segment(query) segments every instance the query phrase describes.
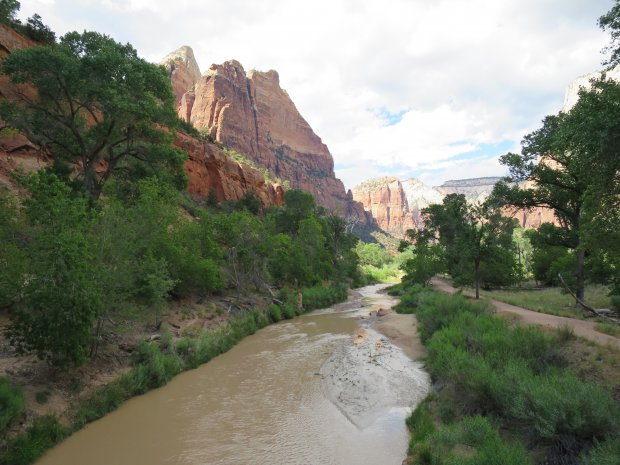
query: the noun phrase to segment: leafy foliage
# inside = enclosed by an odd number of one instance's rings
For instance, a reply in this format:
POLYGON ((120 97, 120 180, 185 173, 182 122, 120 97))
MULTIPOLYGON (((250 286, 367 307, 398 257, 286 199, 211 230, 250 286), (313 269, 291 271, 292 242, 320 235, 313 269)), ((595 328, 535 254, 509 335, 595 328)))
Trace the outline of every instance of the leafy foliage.
POLYGON ((181 167, 186 155, 171 146, 172 133, 166 128, 174 128, 178 120, 173 109, 173 96, 168 78, 162 69, 139 58, 134 48, 129 44, 123 45, 104 35, 94 32, 71 32, 62 37, 57 45, 26 48, 15 51, 4 61, 2 69, 20 89, 21 108, 4 106, 3 118, 26 133, 30 139, 51 150, 54 154, 56 163, 80 161, 80 180, 84 188, 93 198, 98 198, 106 181, 113 175, 138 177, 143 173, 156 173, 182 186, 186 183, 181 167), (35 97, 27 90, 26 85, 34 86, 37 92, 35 97), (102 175, 96 172, 103 168, 102 175))
POLYGON ((476 288, 476 295, 478 299, 480 285, 486 287, 509 284, 517 280, 517 266, 513 241, 514 221, 502 216, 498 208, 489 202, 479 205, 468 204, 463 194, 449 194, 444 199, 442 204, 435 204, 423 209, 425 228, 422 232, 410 232, 409 237, 415 241, 415 258, 405 264, 406 279, 426 284, 435 274, 445 268, 454 278, 457 285, 474 284, 476 288))
POLYGON ((41 172, 25 180, 33 196, 25 201, 25 212, 29 225, 30 243, 26 253, 30 255, 28 261, 32 266, 20 282, 15 283, 21 291, 12 294, 19 295, 6 334, 20 352, 35 351, 39 357, 58 365, 79 364, 85 360, 90 339, 90 330, 102 306, 102 291, 95 272, 94 240, 89 231, 95 218, 87 204, 87 200, 79 195, 73 196, 69 187, 58 180, 55 175, 41 172))
POLYGON ((12 422, 24 411, 24 400, 22 391, 17 387, 12 384, 8 378, 2 376, 0 379, 0 433, 4 433, 7 428, 11 426, 12 422))
MULTIPOLYGON (((410 446, 419 463, 450 463, 458 457, 458 464, 474 455, 478 458, 470 463, 503 463, 478 455, 481 451, 473 438, 463 442, 460 430, 463 424, 476 423, 476 432, 487 431, 483 436, 492 442, 495 435, 482 424, 484 419, 472 420, 472 414, 495 420, 499 426, 526 444, 543 439, 550 442, 561 441, 571 447, 551 451, 555 464, 581 453, 586 457, 588 446, 599 441, 605 445, 596 447, 591 456, 607 457, 615 443, 612 439, 620 434, 620 412, 610 392, 594 383, 582 381, 564 367, 562 359, 558 356, 557 347, 567 341, 546 334, 537 327, 509 327, 505 320, 493 317, 485 308, 460 296, 437 294, 420 288, 405 289, 404 306, 413 309, 421 326, 421 336, 428 348, 426 366, 437 385, 442 387, 435 396, 436 411, 447 426, 435 429, 428 426, 428 413, 420 412, 409 421, 423 429, 410 446), (457 456, 463 450, 459 445, 473 447, 466 456, 457 456)), ((504 463, 519 463, 515 457, 504 463)), ((500 442, 493 446, 507 447, 500 442)))
POLYGON ((617 247, 613 246, 618 225, 620 183, 617 176, 620 157, 617 152, 620 116, 618 104, 620 100, 620 84, 604 78, 592 83, 592 90, 581 90, 579 100, 570 112, 546 117, 541 128, 524 137, 521 154, 508 153, 501 158, 501 162, 509 168, 510 176, 496 186, 494 195, 501 203, 526 208, 540 206, 552 208, 561 227, 549 226, 544 237, 545 244, 573 250, 575 254, 574 287, 579 298, 583 299, 586 274, 586 256, 592 251, 597 251, 601 265, 610 267, 612 275, 617 276, 617 247), (530 187, 524 189, 515 183, 531 180, 530 187))

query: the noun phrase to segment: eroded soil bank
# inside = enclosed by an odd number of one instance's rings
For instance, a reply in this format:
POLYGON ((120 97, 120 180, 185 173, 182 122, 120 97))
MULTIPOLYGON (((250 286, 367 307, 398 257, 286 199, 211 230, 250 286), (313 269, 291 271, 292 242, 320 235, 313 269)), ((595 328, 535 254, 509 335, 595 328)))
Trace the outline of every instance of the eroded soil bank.
POLYGON ((410 354, 415 352, 415 344, 408 342, 406 334, 414 322, 377 316, 375 312, 392 304, 391 297, 376 294, 379 286, 371 286, 358 291, 345 303, 268 327, 245 339, 231 350, 199 368, 182 374, 164 387, 129 401, 118 410, 85 428, 51 451, 39 461, 40 465, 97 464, 236 464, 240 463, 269 464, 309 463, 318 464, 354 464, 367 463, 400 464, 405 456, 408 438, 404 419, 412 407, 425 396, 429 388, 429 380, 419 363, 411 360, 385 336, 373 329, 383 324, 386 333, 400 334, 400 345, 407 346, 410 354))

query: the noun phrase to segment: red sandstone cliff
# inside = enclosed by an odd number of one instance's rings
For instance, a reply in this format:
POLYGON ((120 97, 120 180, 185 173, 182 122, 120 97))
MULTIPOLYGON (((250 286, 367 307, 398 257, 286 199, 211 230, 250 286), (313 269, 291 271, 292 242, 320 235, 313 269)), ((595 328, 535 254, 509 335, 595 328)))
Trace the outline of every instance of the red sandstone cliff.
POLYGON ((246 165, 242 165, 225 155, 223 151, 215 144, 202 141, 179 132, 174 144, 188 154, 188 159, 185 163, 184 167, 189 179, 188 184, 188 191, 191 196, 198 198, 206 198, 211 190, 215 192, 219 201, 226 200, 239 200, 248 192, 254 192, 260 200, 262 205, 266 207, 281 204, 284 200, 282 187, 266 182, 261 172, 246 165))
MULTIPOLYGON (((160 64, 164 66, 168 72, 176 99, 177 105, 177 113, 182 114, 181 106, 187 108, 186 100, 182 99, 189 89, 192 89, 201 76, 200 70, 191 48, 187 46, 183 46, 165 57, 160 64)), ((186 112, 182 117, 186 120, 190 117, 186 112)), ((186 98, 190 98, 190 93, 186 98)))
POLYGON ((397 237, 403 237, 407 230, 416 228, 416 219, 414 213, 410 208, 406 194, 402 184, 396 177, 384 177, 365 182, 355 187, 352 194, 353 199, 361 203, 366 211, 374 218, 381 229, 397 237))
MULTIPOLYGON (((352 196, 346 193, 342 182, 335 177, 333 159, 327 147, 300 114, 288 94, 280 87, 278 73, 272 70, 267 72, 251 71, 247 73, 239 62, 232 60, 219 65, 212 65, 177 101, 178 112, 180 117, 191 122, 197 129, 208 133, 213 139, 242 154, 260 166, 266 168, 276 177, 289 181, 293 187, 312 193, 318 204, 357 223, 368 224, 369 218, 364 212, 363 206, 353 201, 352 196)), ((179 86, 181 81, 172 76, 173 87, 179 86)))
MULTIPOLYGON (((264 207, 283 203, 283 187, 266 182, 262 173, 248 166, 241 165, 228 157, 215 144, 204 142, 179 132, 174 144, 188 153, 188 159, 184 167, 189 179, 188 190, 191 195, 198 198, 206 198, 211 190, 215 191, 219 200, 239 200, 248 191, 255 192, 264 207)), ((10 173, 18 170, 25 172, 33 172, 50 165, 51 159, 25 137, 12 131, 8 131, 0 137, 0 185, 13 190, 19 189, 10 173)), ((183 95, 179 89, 193 84, 201 76, 189 47, 183 47, 166 57, 166 64, 173 82, 173 87, 177 95, 183 95)), ((0 57, 6 57, 16 49, 32 46, 36 44, 0 23, 0 57)), ((0 99, 12 98, 14 94, 13 87, 3 75, 0 79, 0 99)))
MULTIPOLYGON (((367 181, 353 188, 353 198, 362 204, 365 210, 377 223, 378 227, 395 236, 402 238, 407 230, 419 228, 422 224, 420 213, 422 209, 433 203, 441 203, 444 196, 451 193, 457 193, 464 194, 469 201, 483 201, 490 193, 494 184, 500 178, 481 178, 449 181, 438 187, 432 187, 414 179, 403 182, 394 177, 384 177, 367 181)), ((503 211, 505 216, 517 218, 520 226, 526 228, 537 228, 544 222, 555 222, 553 211, 547 208, 536 208, 528 210, 511 208, 506 207, 503 211)))

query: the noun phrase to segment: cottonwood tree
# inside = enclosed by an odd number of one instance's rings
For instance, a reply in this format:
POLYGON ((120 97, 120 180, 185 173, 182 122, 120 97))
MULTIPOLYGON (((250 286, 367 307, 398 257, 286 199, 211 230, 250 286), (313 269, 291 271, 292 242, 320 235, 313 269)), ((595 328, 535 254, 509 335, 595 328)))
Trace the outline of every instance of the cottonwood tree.
MULTIPOLYGON (((478 205, 468 203, 463 194, 448 194, 441 204, 432 205, 422 210, 425 226, 426 244, 431 236, 443 250, 433 253, 433 258, 429 263, 436 265, 438 255, 443 257, 445 266, 457 285, 473 284, 478 299, 480 286, 505 285, 514 282, 516 266, 512 236, 515 225, 514 220, 502 216, 500 210, 490 202, 478 205)), ((429 254, 423 254, 427 259, 429 254)))
MULTIPOLYGON (((553 209, 559 226, 546 225, 546 236, 550 245, 560 245, 575 252, 575 291, 579 299, 584 299, 585 266, 586 256, 593 253, 611 270, 616 286, 620 289, 620 257, 617 251, 617 231, 620 226, 620 85, 603 74, 602 78, 591 81, 591 89, 581 89, 577 103, 569 112, 546 117, 541 128, 523 138, 521 154, 508 153, 499 159, 509 170, 509 176, 496 186, 495 197, 505 204, 526 208, 540 206, 553 209), (528 189, 514 184, 531 180, 528 189)), ((610 67, 620 64, 620 2, 616 0, 614 7, 599 19, 599 27, 611 32, 611 44, 604 50, 610 54, 606 64, 610 67)))
POLYGON ((522 142, 521 154, 508 153, 500 158, 501 163, 509 168, 509 176, 495 186, 494 197, 502 203, 523 208, 544 207, 553 209, 558 225, 547 225, 547 232, 555 229, 555 234, 547 234, 551 241, 549 245, 560 245, 575 252, 575 291, 578 298, 584 300, 585 261, 592 248, 612 246, 608 241, 598 241, 596 246, 588 236, 593 220, 607 225, 609 218, 617 218, 618 207, 620 156, 620 84, 603 78, 592 83, 592 90, 580 90, 580 97, 574 108, 569 112, 546 117, 541 128, 526 136, 522 142), (530 181, 524 188, 523 181, 530 181))
POLYGON ((18 105, 3 108, 2 117, 21 130, 33 141, 53 152, 55 162, 79 163, 79 178, 85 190, 95 199, 100 196, 104 184, 114 174, 136 175, 157 173, 169 177, 180 186, 184 185, 185 179, 181 169, 185 154, 171 145, 173 132, 177 119, 173 106, 173 95, 168 78, 163 69, 140 59, 131 44, 123 45, 102 34, 86 31, 82 33, 71 32, 62 37, 58 44, 21 49, 14 52, 3 62, 2 70, 17 87, 18 105))

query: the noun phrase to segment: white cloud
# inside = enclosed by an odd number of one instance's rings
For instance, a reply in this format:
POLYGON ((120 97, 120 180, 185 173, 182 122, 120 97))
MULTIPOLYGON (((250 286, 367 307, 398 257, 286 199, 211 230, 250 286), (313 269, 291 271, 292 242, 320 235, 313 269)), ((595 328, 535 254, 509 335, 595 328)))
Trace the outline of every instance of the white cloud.
POLYGON ((278 69, 281 81, 302 114, 330 148, 337 165, 351 166, 347 171, 337 171, 348 187, 375 172, 427 168, 449 161, 459 170, 443 174, 473 177, 489 171, 488 164, 454 162, 451 157, 476 147, 508 140, 518 143, 524 134, 538 127, 543 116, 561 109, 564 88, 573 78, 599 68, 601 57, 599 51, 608 39, 596 26, 596 18, 613 7, 613 0, 389 0, 315 0, 311 2, 228 0, 191 1, 187 0, 34 0, 21 6, 24 17, 39 11, 44 21, 61 34, 69 30, 95 29, 124 42, 131 42, 145 58, 155 62, 180 45, 191 45, 202 69, 235 57, 247 68, 278 69), (389 127, 377 112, 382 109, 391 113, 405 112, 400 122, 389 127))

